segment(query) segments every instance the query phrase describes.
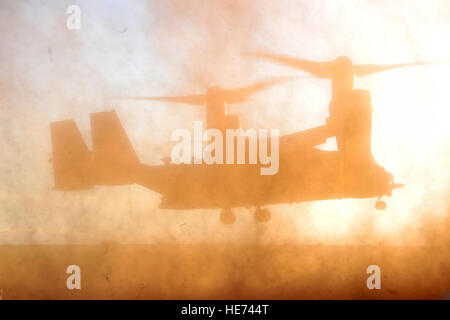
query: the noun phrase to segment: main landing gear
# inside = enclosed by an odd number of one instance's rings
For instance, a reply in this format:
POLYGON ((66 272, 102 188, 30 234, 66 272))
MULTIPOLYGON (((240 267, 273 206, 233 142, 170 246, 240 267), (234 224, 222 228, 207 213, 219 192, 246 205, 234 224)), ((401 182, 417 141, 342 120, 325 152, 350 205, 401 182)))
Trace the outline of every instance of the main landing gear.
MULTIPOLYGON (((254 221, 260 223, 265 223, 271 220, 271 214, 270 209, 257 207, 254 212, 254 221)), ((225 225, 231 225, 235 223, 236 218, 234 212, 230 209, 223 209, 220 215, 220 222, 225 225)))
POLYGON ((265 208, 261 208, 257 207, 254 213, 254 219, 255 221, 260 223, 264 223, 268 222, 271 218, 271 213, 269 209, 265 208))
POLYGON ((235 220, 236 220, 235 215, 232 211, 231 209, 223 209, 220 215, 220 219, 221 223, 225 225, 229 225, 234 224, 235 220))
POLYGON ((386 202, 382 201, 382 197, 380 196, 381 197, 377 197, 377 200, 375 204, 375 209, 378 210, 384 210, 388 207, 387 206, 386 202))

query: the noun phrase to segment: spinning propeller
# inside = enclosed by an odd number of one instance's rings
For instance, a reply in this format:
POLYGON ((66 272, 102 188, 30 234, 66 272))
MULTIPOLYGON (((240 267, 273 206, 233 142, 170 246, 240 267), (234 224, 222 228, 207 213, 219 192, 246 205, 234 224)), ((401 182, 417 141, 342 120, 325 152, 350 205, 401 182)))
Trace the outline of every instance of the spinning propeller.
POLYGON ((342 56, 330 61, 320 62, 301 59, 286 56, 276 55, 270 53, 260 52, 253 52, 248 55, 265 59, 293 67, 309 73, 313 76, 319 78, 332 80, 332 98, 335 99, 345 94, 354 88, 354 76, 364 76, 373 74, 379 72, 404 67, 423 65, 430 63, 419 62, 400 64, 376 65, 369 64, 363 65, 354 65, 348 57, 342 56))
POLYGON ((234 89, 225 89, 218 87, 210 87, 205 94, 201 94, 181 96, 132 96, 118 97, 124 99, 146 100, 159 101, 163 101, 187 104, 191 105, 204 106, 210 102, 219 102, 229 104, 237 103, 245 101, 249 96, 255 93, 266 89, 276 84, 292 79, 297 77, 277 77, 248 86, 234 89))
POLYGON ((373 74, 379 72, 404 67, 431 64, 426 62, 418 62, 399 64, 375 65, 370 64, 360 65, 354 65, 348 57, 342 56, 330 61, 319 62, 285 56, 262 52, 253 52, 248 55, 261 58, 284 64, 296 68, 309 73, 318 78, 325 78, 332 79, 341 73, 348 72, 356 76, 364 76, 373 74))

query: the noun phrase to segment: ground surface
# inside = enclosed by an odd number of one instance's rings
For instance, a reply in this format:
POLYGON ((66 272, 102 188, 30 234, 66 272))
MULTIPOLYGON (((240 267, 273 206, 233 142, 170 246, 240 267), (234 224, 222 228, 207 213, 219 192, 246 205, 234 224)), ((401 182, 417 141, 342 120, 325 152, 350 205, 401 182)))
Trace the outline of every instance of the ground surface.
POLYGON ((413 298, 444 299, 450 291, 450 249, 438 246, 398 247, 366 246, 261 246, 242 245, 129 245, 104 244, 98 245, 63 246, 0 246, 0 287, 3 291, 3 299, 206 299, 409 299, 413 298), (72 264, 80 265, 82 274, 82 290, 66 290, 66 267, 72 264), (381 290, 368 290, 366 286, 366 267, 373 264, 379 265, 381 269, 381 290))

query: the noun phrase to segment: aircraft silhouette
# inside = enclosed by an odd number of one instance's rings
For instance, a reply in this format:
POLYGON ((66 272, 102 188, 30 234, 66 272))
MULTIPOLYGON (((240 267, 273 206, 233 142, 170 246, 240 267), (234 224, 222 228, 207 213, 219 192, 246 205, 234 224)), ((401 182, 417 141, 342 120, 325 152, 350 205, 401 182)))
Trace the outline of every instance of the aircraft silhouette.
MULTIPOLYGON (((381 200, 383 196, 391 196, 393 189, 404 186, 394 182, 393 175, 375 162, 371 153, 372 111, 370 91, 353 89, 353 75, 360 76, 407 65, 364 66, 351 64, 350 59, 343 57, 324 63, 264 54, 254 55, 289 64, 308 72, 314 76, 332 80, 332 97, 329 115, 325 125, 280 137, 279 144, 279 172, 274 175, 260 175, 260 164, 241 164, 237 165, 219 164, 180 164, 146 165, 141 163, 115 111, 91 113, 91 125, 93 152, 89 151, 74 121, 66 120, 51 123, 55 190, 70 191, 88 189, 96 185, 116 185, 139 184, 162 195, 161 208, 185 210, 190 209, 222 209, 220 219, 223 224, 232 224, 235 220, 232 207, 255 207, 254 216, 256 221, 265 222, 270 219, 270 211, 263 206, 276 204, 347 198, 376 198, 376 209, 385 209, 387 204, 381 200), (314 147, 335 136, 338 144, 338 151, 324 151, 314 147)), ((227 90, 214 87, 208 89, 207 94, 171 97, 124 97, 135 99, 156 100, 206 106, 208 128, 217 128, 221 130, 239 128, 239 118, 226 115, 226 105, 243 101, 251 94, 283 80, 278 78, 240 89, 227 90)))

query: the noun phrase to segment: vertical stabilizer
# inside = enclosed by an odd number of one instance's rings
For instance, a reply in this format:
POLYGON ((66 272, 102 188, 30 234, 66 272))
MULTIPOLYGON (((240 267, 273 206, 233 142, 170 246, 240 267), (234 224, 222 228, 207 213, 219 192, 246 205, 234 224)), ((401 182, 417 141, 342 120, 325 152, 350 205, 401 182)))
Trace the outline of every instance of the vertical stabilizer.
POLYGON ((92 180, 90 175, 91 165, 91 155, 74 120, 66 120, 50 123, 53 155, 54 183, 55 190, 79 190, 92 188, 92 180))
POLYGON ((91 125, 93 149, 94 169, 93 173, 95 177, 96 184, 105 185, 118 185, 135 183, 135 174, 140 162, 136 153, 117 115, 115 111, 109 111, 105 112, 91 113, 91 125))

